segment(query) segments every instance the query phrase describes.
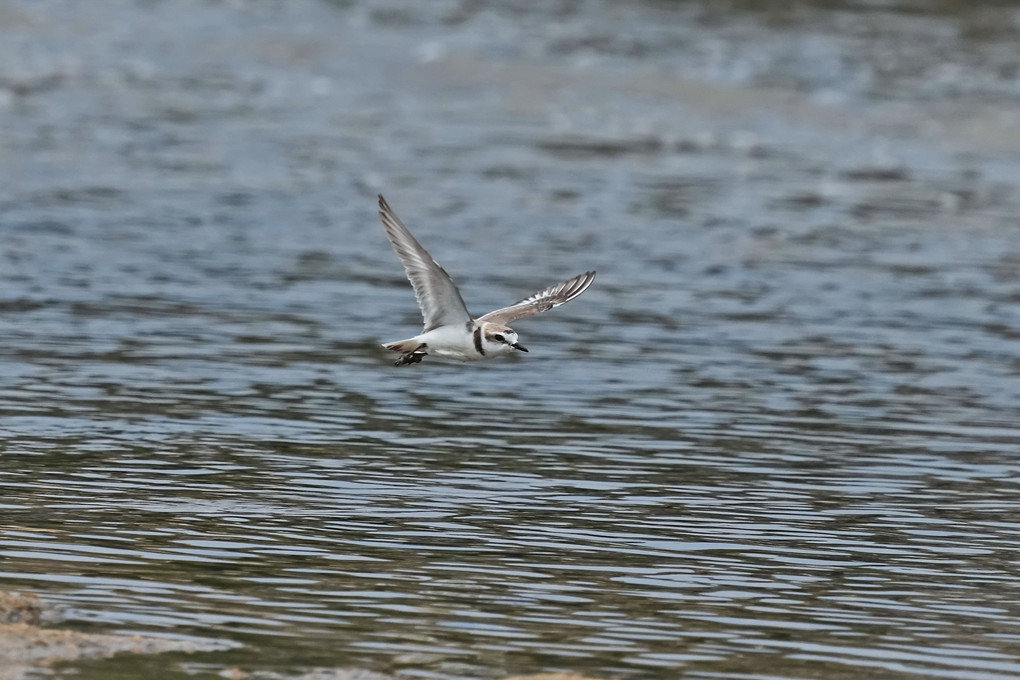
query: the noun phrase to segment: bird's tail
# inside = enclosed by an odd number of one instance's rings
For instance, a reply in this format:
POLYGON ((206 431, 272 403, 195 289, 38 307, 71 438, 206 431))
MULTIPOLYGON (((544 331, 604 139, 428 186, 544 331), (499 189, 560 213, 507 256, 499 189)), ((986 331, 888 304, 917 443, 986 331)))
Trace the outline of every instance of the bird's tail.
POLYGON ((409 339, 405 340, 384 344, 383 347, 389 350, 406 354, 415 351, 421 344, 420 342, 414 339, 409 339))

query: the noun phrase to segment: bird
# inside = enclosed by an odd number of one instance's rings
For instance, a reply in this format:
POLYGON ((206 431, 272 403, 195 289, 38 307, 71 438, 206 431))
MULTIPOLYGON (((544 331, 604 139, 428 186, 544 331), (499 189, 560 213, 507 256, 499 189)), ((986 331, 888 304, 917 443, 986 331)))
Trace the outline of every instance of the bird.
POLYGON ((383 344, 384 348, 401 354, 395 366, 420 363, 424 357, 430 355, 462 361, 488 359, 529 351, 519 342, 518 333, 507 324, 556 307, 575 298, 587 290, 594 280, 596 272, 591 270, 544 289, 509 306, 495 310, 476 318, 470 314, 459 290, 451 277, 409 231, 383 197, 378 195, 379 213, 385 233, 401 262, 413 289, 424 320, 423 332, 411 338, 383 344))

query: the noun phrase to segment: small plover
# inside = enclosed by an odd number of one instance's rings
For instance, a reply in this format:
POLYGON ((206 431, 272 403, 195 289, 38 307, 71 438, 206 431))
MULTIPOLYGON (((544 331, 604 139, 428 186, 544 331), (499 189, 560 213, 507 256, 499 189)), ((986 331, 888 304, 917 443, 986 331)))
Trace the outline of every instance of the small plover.
POLYGON ((403 264, 407 276, 413 288, 424 319, 424 327, 422 333, 410 339, 387 343, 383 347, 401 354, 396 366, 418 363, 428 354, 464 361, 485 359, 528 350, 518 342, 518 334, 506 324, 545 311, 573 299, 585 291, 594 280, 595 271, 589 271, 538 292, 511 305, 475 318, 470 314, 456 285, 448 274, 413 236, 380 194, 379 212, 386 235, 403 264))

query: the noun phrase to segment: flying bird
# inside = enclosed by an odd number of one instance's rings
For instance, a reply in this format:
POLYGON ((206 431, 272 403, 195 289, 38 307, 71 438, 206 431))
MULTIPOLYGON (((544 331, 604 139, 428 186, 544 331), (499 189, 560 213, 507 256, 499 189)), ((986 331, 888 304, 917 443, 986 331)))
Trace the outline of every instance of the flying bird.
POLYGON ((401 354, 395 365, 399 366, 418 363, 428 355, 467 361, 492 358, 528 350, 518 342, 518 334, 507 324, 552 309, 582 294, 594 281, 596 271, 589 271, 538 292, 511 305, 475 318, 469 312, 458 288, 450 276, 415 238, 380 194, 379 212, 386 235, 400 259, 413 289, 424 319, 423 333, 411 338, 384 344, 385 348, 401 354))

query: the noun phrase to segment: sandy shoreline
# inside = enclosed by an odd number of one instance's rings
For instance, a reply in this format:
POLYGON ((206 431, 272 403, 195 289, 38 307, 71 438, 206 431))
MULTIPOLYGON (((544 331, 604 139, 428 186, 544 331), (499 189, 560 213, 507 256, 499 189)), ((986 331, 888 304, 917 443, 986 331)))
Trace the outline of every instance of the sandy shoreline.
POLYGON ((194 652, 219 650, 231 647, 236 644, 223 640, 180 639, 138 635, 88 633, 74 630, 39 627, 45 617, 44 605, 35 594, 0 591, 0 680, 15 680, 27 676, 31 670, 61 662, 108 657, 120 653, 154 654, 172 651, 194 652))
MULTIPOLYGON (((238 644, 229 640, 164 638, 154 636, 92 633, 39 626, 47 619, 56 618, 36 594, 0 591, 0 680, 22 680, 38 669, 55 663, 102 658, 122 653, 143 654, 157 654, 167 652, 194 652, 215 651, 234 647, 238 644)), ((223 670, 220 675, 231 680, 398 680, 397 677, 363 669, 338 668, 334 669, 319 669, 297 676, 284 676, 271 672, 249 673, 236 668, 223 670)), ((594 680, 577 674, 567 673, 548 673, 529 676, 513 676, 503 680, 594 680)))

